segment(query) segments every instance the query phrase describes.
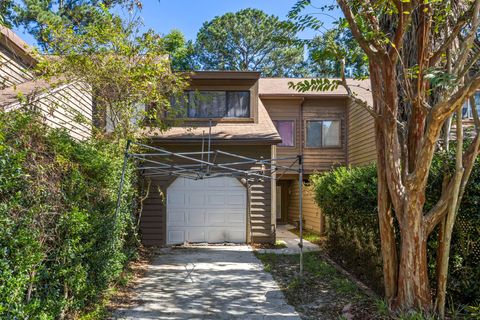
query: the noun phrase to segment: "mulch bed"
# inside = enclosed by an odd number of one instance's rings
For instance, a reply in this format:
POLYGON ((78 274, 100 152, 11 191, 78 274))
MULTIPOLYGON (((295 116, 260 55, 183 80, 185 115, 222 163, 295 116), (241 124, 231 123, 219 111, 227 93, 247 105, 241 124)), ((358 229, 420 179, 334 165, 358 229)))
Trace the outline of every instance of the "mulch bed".
POLYGON ((363 292, 356 284, 323 259, 321 252, 304 253, 304 276, 299 278, 299 255, 257 254, 264 264, 265 270, 271 273, 281 288, 290 304, 294 306, 303 319, 359 319, 363 320, 384 319, 390 319, 378 306, 381 300, 372 297, 363 292))

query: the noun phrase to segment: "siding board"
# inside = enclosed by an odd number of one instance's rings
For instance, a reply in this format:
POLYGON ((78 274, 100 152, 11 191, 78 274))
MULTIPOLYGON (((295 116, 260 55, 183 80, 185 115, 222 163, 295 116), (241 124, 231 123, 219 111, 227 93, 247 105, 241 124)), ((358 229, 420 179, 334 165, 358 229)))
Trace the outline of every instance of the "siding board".
POLYGON ((348 100, 348 132, 349 136, 348 141, 348 160, 350 166, 358 166, 367 165, 375 161, 376 161, 376 149, 375 138, 374 121, 370 114, 360 106, 351 100, 348 100))
MULTIPOLYGON (((323 235, 325 222, 324 216, 320 209, 315 202, 315 197, 313 189, 309 186, 304 184, 302 188, 303 197, 302 200, 302 214, 304 221, 304 228, 315 232, 323 235)), ((290 193, 287 218, 290 223, 292 223, 299 220, 299 181, 291 181, 289 193, 290 193)))

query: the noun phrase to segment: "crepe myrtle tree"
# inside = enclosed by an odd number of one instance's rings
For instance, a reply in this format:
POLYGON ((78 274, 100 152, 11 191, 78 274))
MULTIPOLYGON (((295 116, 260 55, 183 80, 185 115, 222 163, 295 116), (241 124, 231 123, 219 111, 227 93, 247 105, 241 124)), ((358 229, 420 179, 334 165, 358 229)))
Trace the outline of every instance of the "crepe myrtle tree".
MULTIPOLYGON (((480 0, 429 1, 409 0, 368 1, 348 0, 336 0, 344 16, 340 22, 347 24, 356 40, 368 58, 373 103, 369 104, 358 96, 343 75, 340 80, 317 79, 290 84, 299 91, 312 90, 328 90, 342 85, 353 100, 366 109, 372 116, 375 124, 378 174, 378 212, 386 296, 392 308, 399 310, 411 310, 434 311, 444 318, 447 275, 452 231, 462 198, 474 164, 479 154, 480 138, 480 123, 477 110, 473 108, 475 128, 473 140, 465 145, 461 110, 463 104, 470 99, 474 107, 473 95, 480 86, 480 73, 478 67, 480 55, 479 42, 480 0), (455 154, 454 170, 445 170, 441 194, 437 202, 429 209, 425 209, 426 187, 434 152, 445 152, 452 147, 455 154), (436 289, 430 286, 427 267, 427 239, 437 227, 439 235, 439 241, 436 265, 436 289), (400 242, 397 248, 394 224, 394 220, 398 221, 400 242), (455 122, 454 135, 450 135, 452 118, 455 122), (456 143, 448 144, 449 139, 454 139, 456 143)), ((314 24, 315 17, 305 11, 312 4, 310 0, 300 0, 290 12, 291 18, 299 24, 314 24)))
POLYGON ((171 97, 181 94, 186 86, 188 75, 172 71, 168 53, 169 42, 163 37, 150 30, 140 33, 141 21, 135 18, 127 21, 103 8, 98 8, 96 14, 98 18, 93 24, 85 25, 81 33, 68 23, 53 23, 48 25, 48 40, 44 43, 47 55, 41 55, 36 71, 55 85, 62 83, 79 81, 88 85, 93 95, 95 108, 94 123, 101 129, 110 128, 109 133, 123 138, 147 132, 139 129, 157 128, 164 129, 169 125, 168 119, 174 120, 178 110, 174 110, 170 102, 171 97))

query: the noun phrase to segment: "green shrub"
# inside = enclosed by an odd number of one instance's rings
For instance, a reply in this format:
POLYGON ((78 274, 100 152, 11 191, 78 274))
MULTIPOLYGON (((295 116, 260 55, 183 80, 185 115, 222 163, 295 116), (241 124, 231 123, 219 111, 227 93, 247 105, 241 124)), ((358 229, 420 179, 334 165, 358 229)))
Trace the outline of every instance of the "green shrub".
MULTIPOLYGON (((347 168, 341 167, 324 174, 317 174, 311 178, 315 191, 316 201, 320 206, 327 217, 327 247, 331 255, 338 261, 351 270, 380 294, 383 290, 382 271, 376 197, 377 188, 376 165, 370 165, 365 167, 347 168)), ((450 296, 456 303, 471 304, 476 301, 480 300, 480 209, 480 166, 477 162, 461 204, 458 218, 454 228, 449 273, 448 292, 450 296)), ((427 191, 426 209, 432 206, 440 195, 442 179, 442 172, 445 162, 450 163, 451 155, 436 155, 431 171, 427 191)), ((433 275, 437 244, 435 231, 430 237, 428 247, 431 274, 433 275)), ((431 277, 432 284, 435 279, 431 277)))
POLYGON ((124 142, 90 141, 79 142, 73 139, 63 130, 50 130, 38 120, 35 114, 22 112, 0 113, 0 224, 2 228, 0 235, 0 318, 13 319, 17 318, 50 319, 77 312, 95 301, 101 294, 120 274, 128 260, 135 254, 137 242, 134 225, 136 186, 134 170, 129 166, 118 219, 114 215, 117 193, 123 160, 124 142))

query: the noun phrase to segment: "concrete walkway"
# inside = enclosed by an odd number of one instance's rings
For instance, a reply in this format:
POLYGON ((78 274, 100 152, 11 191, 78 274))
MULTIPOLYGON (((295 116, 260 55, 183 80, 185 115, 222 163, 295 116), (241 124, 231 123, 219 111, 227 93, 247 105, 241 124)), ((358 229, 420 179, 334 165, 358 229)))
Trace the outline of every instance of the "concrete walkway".
MULTIPOLYGON (((299 237, 295 234, 287 230, 293 229, 295 227, 291 225, 278 225, 276 231, 276 238, 278 243, 280 241, 286 243, 286 248, 274 249, 258 249, 258 252, 263 253, 291 254, 300 254, 299 237)), ((320 247, 315 244, 305 240, 303 240, 303 251, 306 252, 315 251, 319 251, 320 247)))
POLYGON ((115 310, 112 319, 285 319, 300 319, 293 307, 287 304, 282 293, 270 274, 264 271, 261 262, 254 256, 250 246, 216 246, 194 247, 162 250, 160 254, 155 257, 145 276, 134 290, 137 296, 138 304, 128 309, 115 310))

